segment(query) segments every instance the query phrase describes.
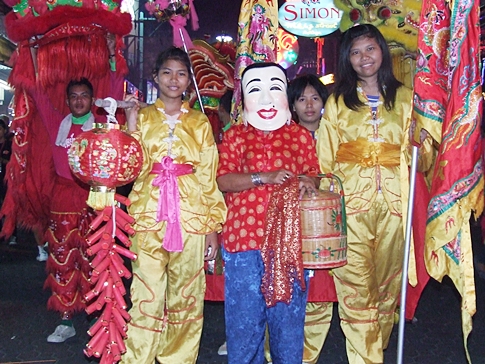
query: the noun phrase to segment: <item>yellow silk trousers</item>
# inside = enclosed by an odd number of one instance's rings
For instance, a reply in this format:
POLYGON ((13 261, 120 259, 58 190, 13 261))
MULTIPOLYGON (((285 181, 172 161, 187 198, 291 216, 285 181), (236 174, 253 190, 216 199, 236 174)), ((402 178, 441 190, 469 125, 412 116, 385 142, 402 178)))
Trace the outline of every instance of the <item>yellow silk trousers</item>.
POLYGON ((370 364, 383 363, 383 351, 387 346, 394 322, 394 313, 399 297, 401 280, 404 240, 401 217, 390 213, 384 197, 379 193, 375 201, 369 211, 347 216, 348 232, 348 240, 347 265, 333 270, 339 305, 339 314, 341 321, 341 327, 346 338, 346 345, 349 364, 370 364))
POLYGON ((303 363, 314 364, 317 362, 330 328, 333 312, 333 302, 308 302, 306 305, 305 324, 304 329, 304 342, 303 363))
POLYGON ((134 236, 132 250, 139 256, 133 264, 133 279, 131 287, 131 298, 133 306, 129 312, 132 318, 128 325, 128 338, 126 342, 127 352, 123 355, 121 363, 128 364, 153 364, 156 358, 160 364, 193 364, 197 359, 203 323, 203 310, 205 287, 205 279, 203 265, 205 242, 205 235, 196 235, 183 232, 184 248, 182 252, 168 252, 161 247, 164 231, 138 233, 134 236))

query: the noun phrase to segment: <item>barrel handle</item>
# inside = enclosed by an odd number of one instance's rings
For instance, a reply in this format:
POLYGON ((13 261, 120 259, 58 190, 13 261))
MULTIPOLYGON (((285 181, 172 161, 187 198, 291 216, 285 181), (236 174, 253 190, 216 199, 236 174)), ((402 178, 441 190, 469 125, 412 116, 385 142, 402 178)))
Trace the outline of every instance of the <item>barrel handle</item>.
POLYGON ((331 173, 327 173, 325 174, 318 174, 317 176, 321 178, 327 178, 331 179, 331 186, 335 181, 338 185, 339 189, 339 193, 341 201, 342 222, 342 230, 345 236, 347 236, 347 228, 346 213, 346 209, 344 192, 343 185, 339 177, 331 173))

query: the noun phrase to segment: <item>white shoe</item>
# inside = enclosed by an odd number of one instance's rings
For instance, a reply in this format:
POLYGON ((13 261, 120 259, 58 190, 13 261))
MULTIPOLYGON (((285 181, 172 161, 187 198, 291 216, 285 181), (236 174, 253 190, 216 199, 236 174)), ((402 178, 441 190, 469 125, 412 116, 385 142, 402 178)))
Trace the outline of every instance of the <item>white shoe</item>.
POLYGON ((48 336, 47 341, 47 342, 54 343, 61 343, 72 337, 76 335, 76 332, 73 326, 59 325, 52 334, 48 336))
POLYGON ((42 246, 38 246, 38 250, 39 252, 37 257, 36 258, 37 261, 42 262, 46 261, 48 258, 48 254, 42 246))
POLYGON ((16 236, 12 235, 9 240, 9 245, 15 245, 17 244, 17 240, 16 236))
POLYGON ((225 342, 219 347, 218 351, 218 355, 225 356, 223 355, 227 355, 227 342, 225 342))

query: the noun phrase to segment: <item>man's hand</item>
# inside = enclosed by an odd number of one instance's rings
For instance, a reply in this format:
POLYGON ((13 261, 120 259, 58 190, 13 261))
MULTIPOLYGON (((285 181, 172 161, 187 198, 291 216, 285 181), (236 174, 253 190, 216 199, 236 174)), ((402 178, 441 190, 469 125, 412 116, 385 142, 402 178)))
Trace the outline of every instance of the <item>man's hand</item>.
POLYGON ((109 55, 113 55, 116 54, 116 39, 115 35, 111 33, 107 33, 106 37, 107 41, 107 45, 109 53, 109 55))

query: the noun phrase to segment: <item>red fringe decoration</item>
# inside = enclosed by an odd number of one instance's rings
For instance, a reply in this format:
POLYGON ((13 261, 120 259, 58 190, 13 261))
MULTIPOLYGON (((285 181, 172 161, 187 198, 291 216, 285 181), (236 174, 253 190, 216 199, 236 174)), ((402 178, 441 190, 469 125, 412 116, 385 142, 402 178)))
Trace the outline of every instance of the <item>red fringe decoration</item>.
POLYGON ((16 89, 24 88, 30 90, 35 86, 35 81, 36 77, 35 72, 34 65, 30 49, 28 45, 28 41, 25 41, 18 44, 17 48, 8 63, 13 67, 11 72, 9 76, 9 83, 15 86, 16 89))
POLYGON ((11 129, 15 134, 12 145, 12 157, 7 166, 6 182, 8 187, 7 195, 0 211, 0 215, 6 217, 1 236, 6 237, 12 234, 17 224, 32 229, 40 231, 46 231, 48 225, 50 198, 53 184, 56 177, 52 160, 51 149, 44 147, 50 143, 46 130, 34 108, 32 99, 24 92, 16 89, 15 96, 15 118, 12 123, 11 129), (27 154, 31 158, 27 164, 27 154))
MULTIPOLYGON (((78 193, 80 200, 72 201, 74 212, 51 212, 50 227, 44 236, 49 244, 49 257, 45 268, 49 274, 44 285, 45 289, 49 288, 53 293, 48 303, 48 308, 62 313, 82 311, 85 307, 84 294, 92 288, 89 280, 91 269, 88 257, 84 253, 87 247, 84 236, 87 232, 91 214, 85 209, 81 209, 78 205, 84 203, 83 192, 87 195, 87 191, 81 189, 78 193), (78 208, 81 212, 75 212, 78 208)), ((56 190, 58 194, 52 204, 52 208, 61 207, 65 202, 63 197, 75 192, 73 188, 74 182, 58 179, 56 190)))
POLYGON ((74 37, 65 38, 40 46, 38 50, 38 80, 41 88, 48 89, 60 83, 67 85, 70 80, 84 77, 90 80, 99 79, 109 74, 108 52, 106 44, 106 32, 74 37))
POLYGON ((121 36, 129 34, 132 28, 131 18, 130 14, 117 12, 116 13, 101 9, 88 9, 84 7, 59 6, 39 17, 28 16, 21 18, 17 18, 17 14, 12 11, 5 16, 5 24, 8 38, 15 42, 19 42, 27 40, 40 34, 44 34, 61 25, 69 23, 73 25, 85 26, 86 25, 97 24, 111 33, 121 36))
POLYGON ((62 301, 60 296, 56 295, 52 295, 48 300, 47 305, 47 309, 55 311, 61 313, 67 312, 71 314, 73 313, 80 312, 85 308, 85 303, 83 300, 82 296, 79 292, 75 291, 74 295, 75 296, 71 298, 69 303, 62 301))

